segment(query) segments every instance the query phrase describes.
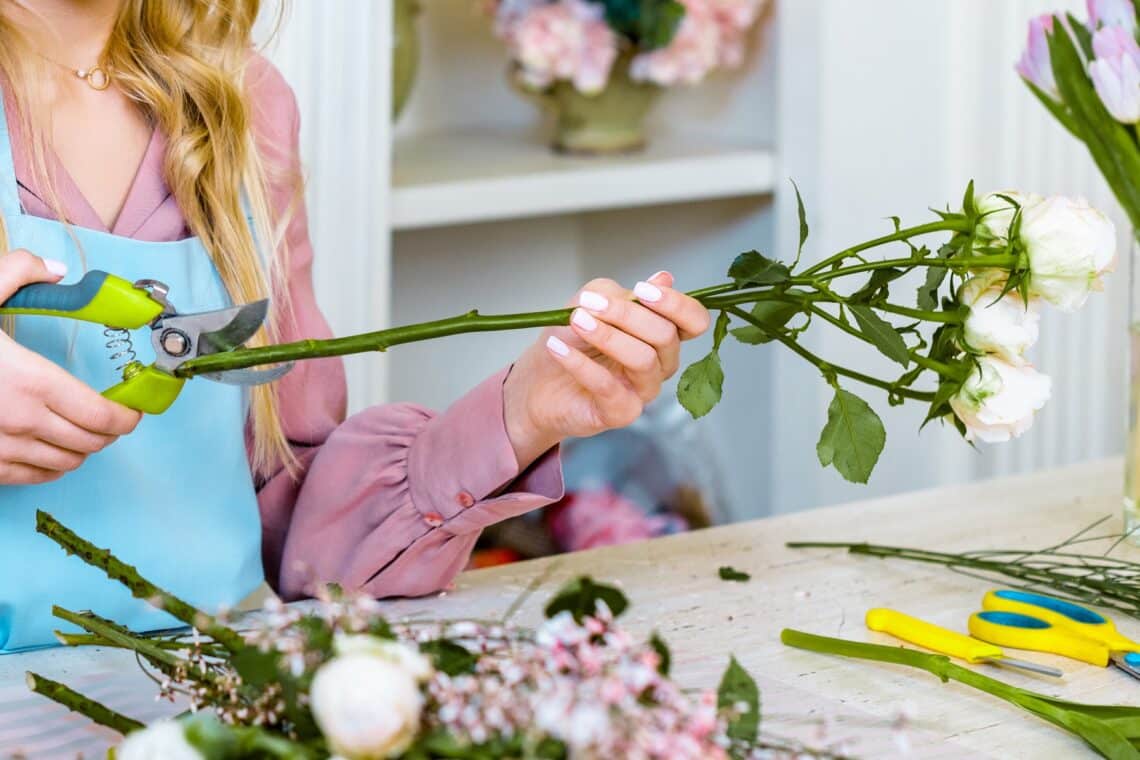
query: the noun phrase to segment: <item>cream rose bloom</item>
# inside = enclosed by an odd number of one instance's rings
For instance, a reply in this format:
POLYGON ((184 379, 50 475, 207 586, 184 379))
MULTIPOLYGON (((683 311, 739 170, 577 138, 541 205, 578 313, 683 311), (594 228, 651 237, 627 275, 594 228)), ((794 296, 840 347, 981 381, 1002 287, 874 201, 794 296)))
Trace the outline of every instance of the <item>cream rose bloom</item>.
POLYGON ((1019 436, 1031 427, 1035 412, 1043 407, 1051 396, 1051 379, 1027 365, 1016 366, 994 356, 982 356, 958 393, 949 401, 954 413, 967 427, 967 440, 978 440, 988 443, 1004 442, 1019 436))

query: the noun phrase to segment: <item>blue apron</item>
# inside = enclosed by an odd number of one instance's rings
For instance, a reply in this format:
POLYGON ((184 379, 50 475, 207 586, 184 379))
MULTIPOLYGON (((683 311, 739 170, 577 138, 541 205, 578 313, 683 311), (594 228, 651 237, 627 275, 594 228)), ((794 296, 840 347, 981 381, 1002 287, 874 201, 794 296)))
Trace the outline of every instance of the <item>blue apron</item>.
MULTIPOLYGON (((5 652, 54 644, 53 630, 76 630, 50 615, 53 603, 74 611, 89 610, 137 630, 154 630, 178 625, 174 619, 133 598, 124 588, 35 532, 35 510, 44 509, 82 536, 138 568, 145 577, 205 610, 238 604, 263 582, 260 517, 244 443, 247 400, 242 389, 200 379, 189 381, 171 409, 161 416, 145 416, 133 433, 123 437, 56 482, 32 486, 0 486, 0 651, 5 652)), ((143 242, 23 214, 19 201, 9 133, 0 100, 0 209, 8 230, 10 249, 23 248, 68 265, 67 283, 78 280, 85 268, 106 270, 128 280, 157 279, 170 286, 170 301, 183 313, 222 308, 232 303, 206 250, 197 238, 165 243, 143 242)), ((99 391, 120 380, 102 326, 49 317, 17 317, 15 340, 46 357, 99 391)), ((149 364, 154 358, 147 327, 131 335, 139 360, 149 364)))

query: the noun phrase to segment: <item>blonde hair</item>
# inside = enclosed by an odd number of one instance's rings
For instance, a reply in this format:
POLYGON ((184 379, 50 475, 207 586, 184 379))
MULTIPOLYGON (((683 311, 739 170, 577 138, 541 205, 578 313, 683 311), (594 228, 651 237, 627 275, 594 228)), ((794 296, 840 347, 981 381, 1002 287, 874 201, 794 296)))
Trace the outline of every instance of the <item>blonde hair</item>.
MULTIPOLYGON (((260 9, 261 0, 123 0, 101 64, 113 73, 114 84, 140 107, 168 139, 163 175, 192 233, 201 239, 234 303, 243 303, 274 296, 274 317, 249 344, 260 345, 276 339, 282 317, 288 310, 284 273, 286 212, 274 219, 268 199, 269 171, 290 171, 290 167, 266 167, 256 147, 244 79, 252 48, 252 30, 260 9), (253 229, 246 222, 246 205, 254 219, 253 229), (258 243, 264 244, 266 263, 262 264, 258 243)), ((45 74, 45 65, 14 23, 0 14, 0 72, 11 85, 24 132, 29 137, 34 171, 48 189, 48 199, 66 223, 45 159, 47 141, 45 120, 37 116, 30 84, 45 74)), ((273 384, 252 388, 253 468, 258 475, 268 475, 283 466, 292 470, 296 463, 282 427, 277 394, 273 384)), ((8 249, 6 232, 0 229, 0 252, 8 249)), ((299 197, 301 182, 298 175, 292 178, 299 197)))

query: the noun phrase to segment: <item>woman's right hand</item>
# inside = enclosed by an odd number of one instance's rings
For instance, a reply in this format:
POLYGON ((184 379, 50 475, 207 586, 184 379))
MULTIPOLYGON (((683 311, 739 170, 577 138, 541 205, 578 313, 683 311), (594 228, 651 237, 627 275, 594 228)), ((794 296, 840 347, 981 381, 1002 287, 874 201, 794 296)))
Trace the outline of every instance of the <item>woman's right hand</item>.
MULTIPOLYGON (((0 485, 38 484, 55 480, 80 466, 90 454, 100 451, 121 436, 133 431, 141 417, 139 413, 109 400, 49 360, 20 345, 0 330, 0 424, 0 485)), ((66 266, 60 262, 40 258, 24 250, 16 250, 0 256, 0 303, 4 302, 23 286, 34 283, 56 283, 66 274, 66 266)))

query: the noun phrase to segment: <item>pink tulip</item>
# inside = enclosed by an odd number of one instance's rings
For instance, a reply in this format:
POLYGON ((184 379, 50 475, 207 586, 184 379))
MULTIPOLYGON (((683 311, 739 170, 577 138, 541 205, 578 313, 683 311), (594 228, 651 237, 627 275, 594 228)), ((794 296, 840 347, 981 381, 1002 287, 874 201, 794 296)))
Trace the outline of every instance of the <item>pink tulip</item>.
POLYGON ((1047 35, 1052 33, 1055 19, 1049 14, 1043 14, 1032 19, 1029 24, 1026 48, 1016 66, 1017 72, 1026 80, 1048 95, 1056 99, 1060 97, 1053 73, 1047 39, 1047 35))
POLYGON ((1087 0, 1087 4, 1090 28, 1095 31, 1101 26, 1121 26, 1134 34, 1137 24, 1136 9, 1131 0, 1087 0))
POLYGON ((1106 26, 1098 30, 1093 37, 1094 60, 1089 64, 1089 73, 1099 97, 1112 116, 1119 121, 1129 124, 1140 122, 1140 49, 1132 33, 1122 26, 1106 26))

